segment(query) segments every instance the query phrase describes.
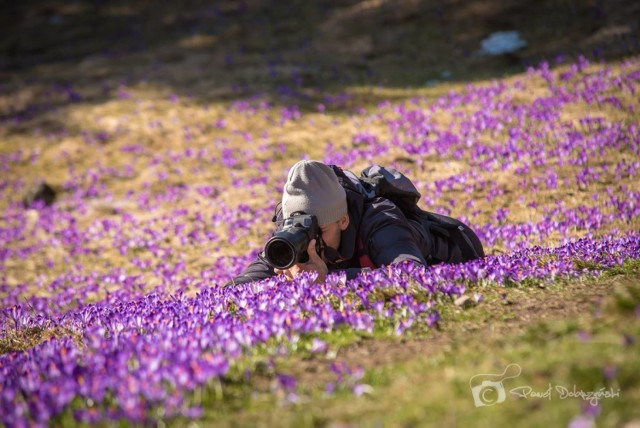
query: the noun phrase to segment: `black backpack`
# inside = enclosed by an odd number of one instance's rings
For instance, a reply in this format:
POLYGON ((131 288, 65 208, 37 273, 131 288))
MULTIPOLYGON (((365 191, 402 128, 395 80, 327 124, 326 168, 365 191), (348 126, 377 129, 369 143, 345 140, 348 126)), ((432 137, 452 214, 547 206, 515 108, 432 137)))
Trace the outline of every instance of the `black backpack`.
POLYGON ((392 201, 403 213, 408 219, 418 222, 429 236, 432 242, 432 254, 424 255, 428 262, 432 264, 443 262, 452 263, 460 263, 484 257, 484 250, 481 242, 475 233, 464 223, 454 218, 421 209, 417 204, 421 196, 413 183, 402 173, 392 168, 378 165, 373 165, 363 170, 360 177, 349 171, 335 166, 331 166, 346 190, 358 192, 368 199, 376 197, 381 197, 392 201))

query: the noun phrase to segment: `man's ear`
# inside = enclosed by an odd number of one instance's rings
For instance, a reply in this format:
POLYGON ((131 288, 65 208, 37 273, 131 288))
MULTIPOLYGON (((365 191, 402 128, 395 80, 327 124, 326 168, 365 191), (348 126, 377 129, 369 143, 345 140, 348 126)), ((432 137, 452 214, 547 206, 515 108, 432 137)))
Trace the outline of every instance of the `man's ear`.
POLYGON ((339 223, 339 227, 341 231, 345 231, 348 226, 350 221, 348 213, 346 213, 340 218, 339 223))

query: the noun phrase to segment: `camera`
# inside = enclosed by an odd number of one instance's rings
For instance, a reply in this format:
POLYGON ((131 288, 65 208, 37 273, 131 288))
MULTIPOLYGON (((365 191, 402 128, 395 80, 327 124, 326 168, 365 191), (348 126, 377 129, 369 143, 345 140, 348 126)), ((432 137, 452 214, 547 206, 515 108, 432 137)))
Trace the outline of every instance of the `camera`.
POLYGON ((277 231, 268 241, 265 246, 264 253, 264 257, 269 264, 275 268, 280 269, 287 269, 298 263, 306 263, 309 259, 307 249, 310 241, 316 238, 316 250, 319 255, 322 248, 321 230, 316 217, 312 215, 298 213, 294 213, 292 216, 284 220, 281 230, 277 231))

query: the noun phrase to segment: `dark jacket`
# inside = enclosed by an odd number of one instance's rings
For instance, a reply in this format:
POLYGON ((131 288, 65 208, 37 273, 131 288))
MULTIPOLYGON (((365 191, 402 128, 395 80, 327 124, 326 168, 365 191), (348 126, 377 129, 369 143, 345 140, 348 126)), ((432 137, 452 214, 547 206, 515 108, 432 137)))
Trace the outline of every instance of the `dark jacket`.
MULTIPOLYGON (((417 221, 407 219, 401 210, 390 200, 379 197, 367 199, 357 192, 346 189, 350 221, 346 230, 342 232, 340 246, 338 250, 344 261, 334 265, 328 265, 329 272, 345 271, 348 279, 355 278, 364 268, 360 265, 362 253, 366 254, 376 267, 393 264, 407 260, 426 265, 433 246, 430 236, 417 221), (359 249, 359 239, 363 248, 359 249)), ((236 284, 256 281, 275 276, 273 268, 259 257, 238 276, 228 284, 236 284)))

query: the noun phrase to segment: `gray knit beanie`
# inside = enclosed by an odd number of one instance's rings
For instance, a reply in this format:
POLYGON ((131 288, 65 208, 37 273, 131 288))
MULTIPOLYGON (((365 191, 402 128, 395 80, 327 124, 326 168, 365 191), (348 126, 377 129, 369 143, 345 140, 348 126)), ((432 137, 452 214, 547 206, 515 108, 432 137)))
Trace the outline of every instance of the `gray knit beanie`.
POLYGON ((317 216, 319 225, 323 226, 338 221, 347 211, 346 192, 340 184, 336 175, 330 167, 320 162, 311 160, 304 160, 295 164, 290 170, 284 188, 282 202, 283 215, 286 219, 294 212, 303 212, 317 216))

